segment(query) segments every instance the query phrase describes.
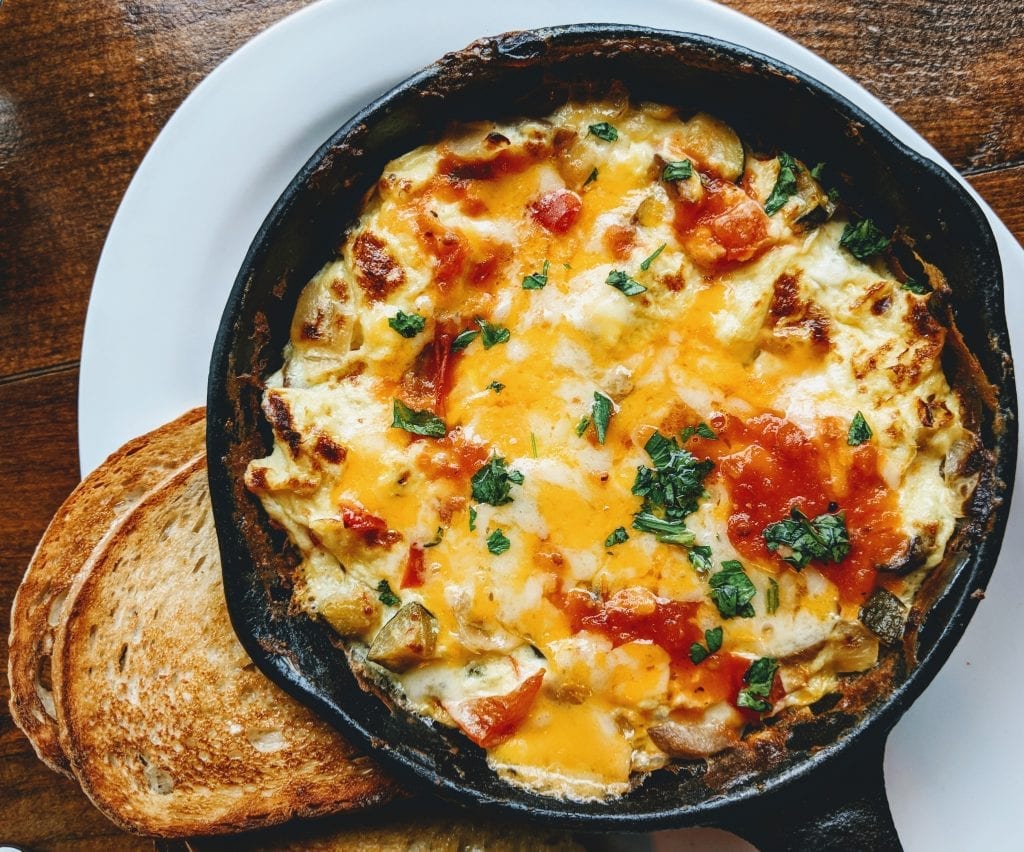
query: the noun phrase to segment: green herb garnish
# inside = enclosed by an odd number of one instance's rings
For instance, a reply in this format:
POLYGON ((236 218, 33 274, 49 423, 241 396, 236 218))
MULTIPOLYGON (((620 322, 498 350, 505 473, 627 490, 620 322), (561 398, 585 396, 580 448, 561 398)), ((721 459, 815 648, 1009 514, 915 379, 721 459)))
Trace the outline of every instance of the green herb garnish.
POLYGON ((685 516, 697 510, 697 500, 704 495, 703 481, 715 465, 711 460, 698 461, 694 455, 679 446, 674 439, 666 437, 655 431, 644 446, 655 468, 638 467, 631 493, 644 498, 642 512, 662 512, 667 521, 682 521, 685 516))
POLYGON ((795 160, 788 153, 780 152, 778 156, 779 166, 779 173, 772 191, 765 204, 765 212, 770 216, 782 208, 785 204, 797 191, 797 181, 796 177, 799 167, 795 160))
POLYGON ((509 550, 511 546, 510 540, 506 537, 501 529, 497 529, 487 538, 487 548, 490 553, 494 555, 499 555, 509 550))
POLYGON ((615 142, 618 138, 618 132, 616 128, 607 122, 602 122, 589 125, 588 130, 590 134, 594 135, 603 140, 609 142, 615 142))
POLYGON ((641 262, 640 267, 641 271, 648 271, 653 263, 663 251, 665 249, 667 244, 663 243, 650 255, 645 260, 641 262))
POLYGON ((710 547, 705 545, 695 545, 688 549, 687 555, 691 564, 698 573, 705 574, 711 570, 713 566, 712 559, 712 551, 710 547))
POLYGON ((777 611, 779 604, 779 587, 777 582, 773 579, 769 579, 769 585, 765 593, 765 605, 767 614, 773 614, 777 611))
POLYGON ((932 291, 932 288, 928 284, 920 282, 913 278, 909 278, 901 284, 901 289, 903 289, 918 295, 926 295, 932 291))
POLYGON ((708 424, 703 421, 696 426, 688 426, 683 428, 680 432, 680 440, 684 443, 695 435, 710 440, 718 439, 716 433, 712 430, 708 424))
POLYGON ((844 512, 820 515, 812 520, 796 507, 792 507, 789 518, 769 525, 762 533, 767 547, 781 556, 788 563, 801 570, 813 559, 825 562, 839 563, 849 554, 850 546, 844 512))
POLYGON ((737 698, 737 706, 753 710, 760 713, 771 711, 771 703, 767 700, 770 695, 778 666, 777 660, 773 658, 761 658, 752 663, 743 677, 744 682, 749 685, 739 691, 737 698))
POLYGON ((485 320, 480 318, 474 319, 480 328, 482 342, 485 349, 489 349, 498 344, 507 343, 510 338, 510 331, 505 327, 498 325, 494 325, 485 320))
POLYGON ((441 543, 444 537, 444 529, 439 526, 436 530, 435 537, 432 541, 422 544, 423 549, 435 547, 441 543))
POLYGON ((640 531, 655 534, 659 542, 690 547, 695 543, 695 534, 686 528, 683 520, 669 520, 663 519, 650 512, 642 511, 635 514, 632 527, 640 531))
POLYGON ((407 314, 399 309, 395 316, 388 319, 388 325, 404 338, 413 338, 424 330, 426 323, 426 318, 417 314, 407 314))
POLYGON ((614 287, 628 297, 631 297, 644 292, 648 289, 629 276, 626 272, 619 270, 612 270, 606 279, 606 283, 614 287))
POLYGON ((598 170, 595 166, 592 170, 587 178, 584 182, 582 186, 584 187, 592 182, 597 180, 598 176, 598 170))
POLYGON ((472 329, 466 329, 456 336, 452 342, 450 348, 452 352, 458 352, 466 349, 479 334, 479 331, 472 329))
POLYGON ((400 598, 394 593, 386 579, 381 579, 376 588, 379 600, 387 606, 399 606, 401 602, 400 598))
POLYGON ((692 162, 688 159, 669 162, 663 167, 662 179, 667 182, 675 182, 689 179, 693 173, 692 162))
POLYGON ((524 479, 523 474, 517 470, 507 468, 505 459, 494 454, 471 478, 472 496, 474 500, 496 506, 507 504, 512 500, 510 493, 512 484, 522 485, 524 479))
POLYGON ((851 422, 848 433, 848 446, 858 446, 870 440, 873 434, 862 413, 863 412, 857 411, 851 422))
POLYGON ((532 431, 530 434, 531 441, 532 457, 536 459, 538 455, 537 443, 535 434, 532 431))
POLYGON ((486 389, 493 390, 496 394, 500 394, 502 390, 507 386, 501 383, 496 381, 492 381, 487 387, 486 389))
POLYGON ((820 162, 812 168, 809 173, 811 177, 816 180, 820 181, 823 174, 823 171, 826 165, 824 162, 820 162))
POLYGON ((722 570, 712 575, 709 581, 712 590, 710 596, 723 618, 744 617, 753 617, 755 613, 751 601, 756 593, 756 588, 744 571, 742 563, 736 560, 722 561, 722 570))
POLYGON ((855 225, 847 223, 840 239, 840 245, 844 247, 857 259, 865 260, 887 249, 891 242, 874 224, 871 219, 864 219, 855 225))
POLYGON ((393 405, 393 418, 392 427, 402 429, 410 433, 428 437, 441 438, 446 434, 447 428, 445 422, 429 411, 414 411, 399 400, 395 399, 393 405))
POLYGON ((700 663, 708 657, 721 649, 723 638, 723 630, 720 626, 710 630, 706 630, 704 635, 706 644, 706 647, 698 643, 693 643, 690 648, 689 655, 692 662, 696 665, 700 663))
POLYGON ((599 392, 595 392, 592 410, 592 418, 599 443, 603 445, 606 439, 608 423, 613 412, 613 404, 610 398, 605 396, 599 392))
POLYGON ((584 434, 589 426, 590 422, 590 418, 586 416, 583 416, 575 428, 576 435, 580 438, 584 434))
POLYGON ((470 507, 468 514, 468 524, 470 532, 475 531, 476 526, 477 511, 474 507, 470 507))
POLYGON ((604 544, 606 548, 623 543, 629 539, 629 536, 624 527, 620 526, 613 531, 606 539, 604 544))
POLYGON ((529 290, 534 290, 543 289, 548 282, 548 277, 549 261, 545 260, 541 272, 528 275, 523 280, 522 285, 522 289, 529 290))

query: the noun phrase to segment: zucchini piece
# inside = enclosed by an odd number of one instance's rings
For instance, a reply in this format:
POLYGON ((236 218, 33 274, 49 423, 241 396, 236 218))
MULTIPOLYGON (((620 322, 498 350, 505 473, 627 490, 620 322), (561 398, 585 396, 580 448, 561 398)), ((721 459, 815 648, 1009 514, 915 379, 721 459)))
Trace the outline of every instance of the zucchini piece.
POLYGON ((860 611, 860 621, 886 644, 896 644, 902 639, 907 615, 907 607, 894 595, 884 589, 877 589, 860 611))
POLYGON ((745 152, 741 141, 733 129, 723 121, 704 113, 699 113, 682 124, 681 131, 675 138, 683 150, 694 158, 704 171, 729 181, 735 182, 742 176, 745 166, 745 152))
POLYGON ((438 627, 436 618, 419 603, 413 602, 405 605, 380 629, 370 645, 366 658, 394 672, 404 672, 420 662, 433 656, 435 650, 438 627))

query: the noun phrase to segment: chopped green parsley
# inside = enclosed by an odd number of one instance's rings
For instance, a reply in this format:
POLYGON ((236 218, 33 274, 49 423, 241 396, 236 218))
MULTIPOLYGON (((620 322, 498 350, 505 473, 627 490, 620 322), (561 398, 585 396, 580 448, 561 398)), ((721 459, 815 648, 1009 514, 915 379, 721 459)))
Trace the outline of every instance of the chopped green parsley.
POLYGON ((389 582, 385 579, 381 579, 376 588, 379 600, 387 606, 399 606, 401 602, 400 598, 395 594, 391 588, 389 582))
POLYGON ((487 548, 490 553, 494 555, 499 555, 508 551, 511 546, 511 542, 505 535, 501 529, 497 529, 487 538, 487 548))
POLYGON ((768 699, 770 695, 778 667, 777 659, 771 658, 760 658, 752 663, 742 678, 747 686, 739 691, 737 698, 737 706, 753 710, 760 713, 771 711, 771 703, 768 699))
POLYGON ((694 435, 710 440, 717 440, 717 434, 703 421, 696 426, 688 426, 683 428, 680 432, 680 440, 684 443, 690 440, 694 435))
POLYGON ((693 173, 692 162, 688 159, 683 159, 685 160, 668 162, 664 167, 662 173, 662 179, 667 182, 676 182, 689 179, 693 173))
POLYGON ((393 403, 393 418, 392 427, 402 429, 410 433, 428 437, 441 438, 446 434, 447 428, 445 422, 429 411, 414 411, 399 400, 395 399, 393 403))
POLYGON ((456 336, 452 342, 450 347, 452 352, 458 352, 466 349, 479 334, 479 331, 472 329, 466 329, 456 336))
POLYGON ((603 445, 606 439, 608 424, 613 412, 613 404, 610 398, 605 396, 599 392, 595 392, 592 410, 592 418, 599 443, 603 445))
POLYGON ((777 582, 773 579, 769 579, 769 585, 765 593, 765 606, 767 614, 773 614, 777 611, 779 604, 779 587, 777 582))
POLYGON ((606 283, 614 287, 628 297, 638 295, 646 291, 646 287, 642 285, 631 277, 626 272, 619 270, 612 270, 606 278, 606 283))
POLYGON ((848 433, 848 446, 858 446, 870 440, 873 434, 861 411, 857 411, 851 422, 848 433))
POLYGON ((604 544, 606 548, 623 543, 629 539, 629 536, 624 527, 620 526, 613 531, 605 540, 604 544))
POLYGON ((865 260, 886 250, 891 243, 891 239, 885 236, 875 225, 870 218, 861 220, 858 224, 847 223, 840 238, 840 245, 847 249, 856 259, 865 260))
POLYGON ((417 314, 406 314, 402 310, 398 310, 394 317, 388 318, 388 325, 399 334, 403 337, 411 339, 416 336, 424 330, 426 322, 426 318, 417 314))
POLYGON ((825 562, 840 563, 849 553, 850 545, 844 513, 822 514, 812 520, 795 506, 791 509, 790 517, 767 526, 762 534, 768 549, 778 553, 788 563, 800 571, 813 559, 825 562))
POLYGON ((692 643, 689 654, 691 660, 695 665, 699 664, 709 656, 721 649, 723 638, 723 628, 720 626, 715 628, 705 631, 704 635, 706 647, 698 643, 692 643))
POLYGON ((710 547, 705 545, 695 545, 690 547, 687 553, 688 558, 691 564, 699 574, 706 574, 713 568, 712 555, 712 551, 710 547))
POLYGON ((645 260, 641 262, 640 267, 641 271, 648 271, 653 263, 664 250, 667 244, 663 243, 650 255, 645 260))
POLYGON ((549 261, 545 260, 541 272, 528 275, 523 280, 522 285, 522 289, 529 290, 535 290, 542 289, 548 284, 548 277, 549 261))
POLYGON ((474 500, 496 506, 504 505, 511 502, 511 484, 521 485, 524 480, 523 474, 516 470, 507 468, 505 459, 494 454, 471 478, 472 496, 474 500))
POLYGON ((751 601, 756 593, 756 588, 744 571, 743 564, 736 560, 722 561, 722 570, 712 575, 709 581, 712 590, 710 596, 723 618, 744 617, 753 617, 755 613, 751 601))
POLYGON ((498 344, 507 343, 510 338, 510 331, 505 327, 498 325, 494 325, 481 318, 476 318, 476 322, 480 328, 482 342, 485 349, 489 349, 498 344))
POLYGON ((765 204, 765 211, 769 216, 775 213, 784 206, 787 201, 797 192, 797 174, 799 167, 795 159, 785 152, 780 152, 778 157, 779 165, 779 173, 772 191, 765 204))
POLYGON ((589 125, 588 130, 589 133, 607 142, 615 142, 618 138, 618 132, 616 128, 607 122, 602 122, 589 125))
POLYGON ((932 288, 926 283, 922 283, 911 277, 901 284, 901 288, 917 295, 926 295, 932 291, 932 288))

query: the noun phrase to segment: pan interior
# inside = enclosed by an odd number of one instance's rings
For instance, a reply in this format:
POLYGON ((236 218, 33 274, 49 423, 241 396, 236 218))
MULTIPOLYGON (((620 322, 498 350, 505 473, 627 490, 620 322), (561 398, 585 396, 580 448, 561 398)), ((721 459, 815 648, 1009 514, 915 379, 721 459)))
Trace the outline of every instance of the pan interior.
POLYGON ((952 307, 958 327, 999 399, 984 414, 983 435, 997 462, 985 498, 996 502, 1010 492, 1015 450, 1015 401, 996 247, 984 218, 971 199, 941 169, 907 150, 849 103, 795 71, 744 50, 706 38, 616 26, 583 25, 487 39, 424 70, 364 110, 324 144, 286 190, 257 235, 237 279, 222 322, 211 369, 208 436, 211 484, 231 617, 237 633, 257 664, 285 689, 314 708, 359 743, 378 752, 406 780, 464 802, 485 803, 571 827, 650 828, 707 821, 709 813, 803 774, 865 736, 883 736, 934 674, 959 638, 976 603, 968 592, 983 587, 994 564, 1008 506, 1005 498, 965 551, 950 555, 945 584, 919 632, 918 663, 907 671, 901 655, 890 660, 897 686, 855 718, 823 709, 811 724, 791 729, 780 726, 777 742, 753 763, 730 767, 728 783, 710 785, 703 761, 653 773, 624 797, 603 803, 563 803, 504 783, 486 765, 483 753, 457 733, 388 710, 378 698, 359 687, 327 627, 288 611, 287 545, 241 482, 246 463, 267 453, 273 441, 260 409, 261 379, 277 369, 299 293, 314 272, 335 254, 344 227, 355 219, 364 194, 389 160, 417 146, 437 140, 452 121, 546 115, 569 98, 601 97, 613 80, 624 85, 634 99, 662 102, 688 112, 707 110, 729 123, 757 150, 784 149, 803 159, 842 163, 842 192, 852 208, 870 214, 884 231, 899 229, 912 237, 917 251, 944 272, 953 290, 952 307))

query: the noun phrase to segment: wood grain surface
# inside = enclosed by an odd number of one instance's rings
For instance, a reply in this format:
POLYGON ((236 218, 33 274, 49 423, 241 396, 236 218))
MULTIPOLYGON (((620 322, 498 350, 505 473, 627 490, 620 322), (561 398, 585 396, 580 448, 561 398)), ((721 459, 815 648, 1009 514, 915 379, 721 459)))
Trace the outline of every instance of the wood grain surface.
MULTIPOLYGON (((0 0, 0 413, 0 543, 0 635, 7 636, 9 606, 21 574, 50 516, 77 480, 76 392, 83 325, 92 278, 106 232, 130 178, 155 136, 183 99, 217 64, 254 35, 306 2, 295 0, 0 0)), ((901 115, 963 172, 1020 239, 1024 238, 1024 90, 1019 69, 1024 36, 1024 9, 1019 0, 863 0, 855 5, 816 0, 729 0, 728 4, 794 38, 850 74, 901 115)), ((73 783, 46 770, 6 714, 7 684, 0 681, 0 840, 35 849, 152 849, 152 843, 121 834, 95 811, 73 783)), ((6 671, 5 642, 0 663, 6 671)))

